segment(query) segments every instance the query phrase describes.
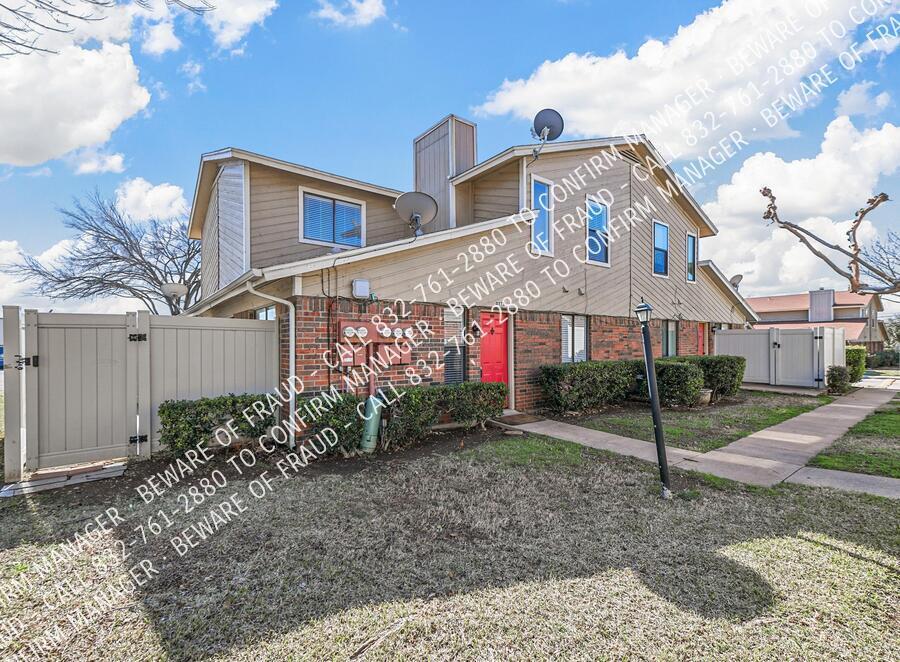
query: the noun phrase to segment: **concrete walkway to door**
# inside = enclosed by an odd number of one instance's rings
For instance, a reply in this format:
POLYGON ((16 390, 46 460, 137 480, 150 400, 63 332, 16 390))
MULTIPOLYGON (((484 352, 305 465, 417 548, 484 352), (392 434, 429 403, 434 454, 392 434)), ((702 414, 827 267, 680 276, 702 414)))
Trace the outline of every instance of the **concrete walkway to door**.
MULTIPOLYGON (((853 491, 860 491, 900 499, 900 480, 858 474, 836 475, 847 472, 830 472, 823 476, 805 467, 808 460, 835 441, 854 425, 894 397, 897 391, 877 389, 861 389, 851 394, 838 398, 833 402, 738 440, 718 450, 702 453, 669 447, 667 453, 670 466, 707 473, 748 484, 770 487, 783 481, 805 484, 815 484, 853 491)), ((515 427, 521 430, 656 462, 655 444, 556 421, 546 420, 515 427)))

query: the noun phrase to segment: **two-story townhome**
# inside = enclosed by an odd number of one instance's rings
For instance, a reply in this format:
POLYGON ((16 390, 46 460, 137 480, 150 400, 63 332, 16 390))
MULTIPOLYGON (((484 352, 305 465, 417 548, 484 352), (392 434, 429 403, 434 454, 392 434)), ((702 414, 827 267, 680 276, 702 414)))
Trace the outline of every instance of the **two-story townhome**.
POLYGON ((428 331, 407 356, 390 358, 372 379, 374 383, 501 381, 510 386, 509 406, 524 410, 540 407, 539 366, 553 363, 641 356, 640 332, 632 310, 642 299, 654 306, 653 342, 656 355, 711 353, 716 328, 742 327, 758 317, 713 263, 700 259, 700 240, 718 233, 715 226, 645 138, 612 138, 549 143, 535 160, 532 145, 515 146, 479 162, 476 125, 451 114, 414 139, 414 190, 427 193, 438 202, 437 217, 418 232, 392 208, 401 191, 232 148, 202 155, 190 220, 190 237, 202 241, 202 300, 186 312, 193 315, 279 319, 282 336, 282 376, 295 372, 308 392, 339 387, 364 389, 351 373, 360 360, 344 356, 339 345, 358 332, 352 324, 374 321, 400 334, 416 323, 428 331))
POLYGON ((884 311, 879 295, 854 293, 821 288, 807 293, 779 295, 763 297, 748 297, 747 301, 761 319, 753 327, 762 329, 775 328, 805 328, 828 327, 844 329, 847 344, 865 346, 870 353, 883 350, 887 335, 884 325, 878 318, 878 313, 884 311))

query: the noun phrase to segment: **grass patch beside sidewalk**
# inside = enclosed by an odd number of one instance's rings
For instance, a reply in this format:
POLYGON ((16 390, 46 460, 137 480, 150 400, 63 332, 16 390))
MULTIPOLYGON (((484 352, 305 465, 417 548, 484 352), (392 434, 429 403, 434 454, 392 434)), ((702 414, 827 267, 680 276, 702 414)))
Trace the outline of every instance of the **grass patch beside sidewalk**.
POLYGON ((809 465, 823 468, 896 478, 900 479, 900 397, 893 400, 854 426, 831 446, 810 460, 809 465))
MULTIPOLYGON (((662 416, 667 445, 683 449, 705 452, 719 448, 752 433, 779 423, 833 401, 831 397, 822 395, 817 397, 742 390, 736 397, 723 399, 707 407, 670 409, 663 409, 662 416)), ((578 423, 587 427, 640 440, 654 441, 652 418, 649 404, 630 404, 613 407, 578 423)))

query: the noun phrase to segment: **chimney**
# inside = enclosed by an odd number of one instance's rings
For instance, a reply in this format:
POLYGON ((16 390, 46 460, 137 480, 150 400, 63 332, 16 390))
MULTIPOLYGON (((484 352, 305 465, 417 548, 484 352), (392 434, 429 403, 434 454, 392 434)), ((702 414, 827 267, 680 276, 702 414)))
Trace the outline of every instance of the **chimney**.
POLYGON ((809 292, 809 314, 808 321, 813 322, 829 322, 833 321, 834 290, 821 288, 820 289, 809 292))
POLYGON ((453 189, 448 179, 473 167, 477 159, 477 129, 474 123, 451 114, 414 139, 414 190, 430 194, 438 203, 438 213, 436 219, 423 229, 427 233, 455 227, 455 195, 451 195, 453 189))

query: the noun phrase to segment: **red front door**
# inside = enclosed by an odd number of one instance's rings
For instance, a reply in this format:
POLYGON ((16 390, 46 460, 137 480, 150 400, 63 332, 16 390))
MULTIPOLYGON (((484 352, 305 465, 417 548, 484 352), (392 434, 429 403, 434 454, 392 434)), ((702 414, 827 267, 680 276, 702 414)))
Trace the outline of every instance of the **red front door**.
POLYGON ((501 382, 508 385, 508 357, 507 334, 507 320, 505 316, 498 313, 482 312, 480 320, 482 335, 480 341, 480 348, 481 382, 501 382))

